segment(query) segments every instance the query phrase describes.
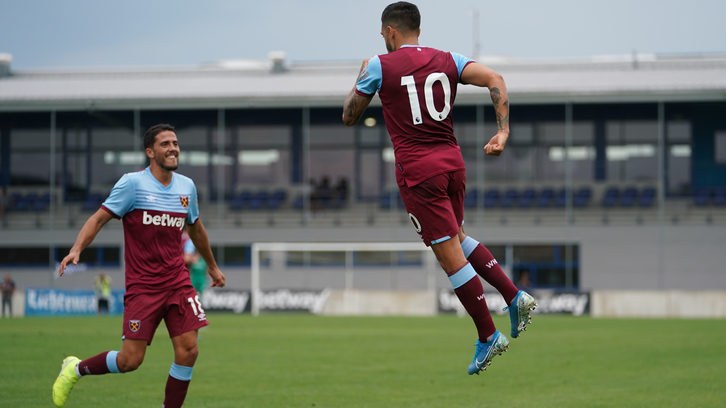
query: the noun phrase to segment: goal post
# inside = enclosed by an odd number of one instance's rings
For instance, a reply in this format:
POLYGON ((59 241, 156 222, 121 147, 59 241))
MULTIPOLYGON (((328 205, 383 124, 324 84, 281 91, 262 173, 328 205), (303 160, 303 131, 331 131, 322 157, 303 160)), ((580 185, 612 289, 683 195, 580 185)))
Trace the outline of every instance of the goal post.
POLYGON ((359 252, 393 252, 404 251, 408 252, 418 251, 423 253, 422 260, 422 266, 427 270, 427 285, 429 290, 435 291, 435 269, 438 264, 435 259, 433 252, 421 242, 392 242, 326 243, 317 242, 313 243, 271 242, 259 242, 251 244, 251 284, 250 288, 251 302, 251 314, 255 316, 259 315, 260 307, 260 301, 262 293, 260 281, 261 275, 260 260, 260 253, 264 251, 280 251, 285 252, 289 251, 304 252, 345 252, 345 290, 353 289, 354 258, 353 254, 359 252))

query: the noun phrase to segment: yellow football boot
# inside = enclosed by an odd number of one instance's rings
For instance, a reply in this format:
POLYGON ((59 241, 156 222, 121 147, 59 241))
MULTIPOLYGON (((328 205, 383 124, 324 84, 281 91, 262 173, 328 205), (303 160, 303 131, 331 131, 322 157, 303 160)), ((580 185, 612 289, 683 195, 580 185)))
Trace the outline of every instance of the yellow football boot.
POLYGON ((62 407, 65 403, 69 395, 75 384, 80 378, 76 373, 75 369, 77 365, 81 360, 73 355, 63 359, 62 368, 53 385, 52 391, 53 401, 57 407, 62 407))

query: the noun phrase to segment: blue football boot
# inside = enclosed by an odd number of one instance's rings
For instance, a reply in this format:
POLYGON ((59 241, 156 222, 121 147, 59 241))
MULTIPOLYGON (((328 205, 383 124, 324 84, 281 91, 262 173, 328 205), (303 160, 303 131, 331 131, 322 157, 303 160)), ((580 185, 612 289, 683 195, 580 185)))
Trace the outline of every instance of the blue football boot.
POLYGON ((490 342, 482 343, 477 339, 476 352, 474 358, 467 371, 469 375, 477 374, 481 371, 487 369, 487 366, 491 364, 491 360, 497 355, 500 355, 504 352, 506 352, 509 346, 509 340, 502 334, 496 330, 490 342))
POLYGON ((524 291, 519 291, 512 302, 510 306, 504 308, 503 310, 509 309, 509 313, 511 326, 511 330, 510 334, 512 338, 516 338, 520 336, 521 332, 526 330, 526 325, 531 323, 530 311, 534 310, 537 304, 534 298, 524 291))

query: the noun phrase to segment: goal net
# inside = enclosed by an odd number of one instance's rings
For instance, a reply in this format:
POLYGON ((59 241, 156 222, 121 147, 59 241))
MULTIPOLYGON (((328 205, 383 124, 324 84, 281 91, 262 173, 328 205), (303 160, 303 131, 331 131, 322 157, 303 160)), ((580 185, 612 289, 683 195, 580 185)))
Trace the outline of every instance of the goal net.
POLYGON ((254 243, 251 247, 251 279, 250 286, 251 314, 256 316, 260 313, 263 291, 282 287, 292 289, 387 290, 404 291, 436 291, 450 286, 445 274, 441 272, 433 252, 422 243, 390 242, 366 243, 300 243, 279 242, 275 243, 254 243))

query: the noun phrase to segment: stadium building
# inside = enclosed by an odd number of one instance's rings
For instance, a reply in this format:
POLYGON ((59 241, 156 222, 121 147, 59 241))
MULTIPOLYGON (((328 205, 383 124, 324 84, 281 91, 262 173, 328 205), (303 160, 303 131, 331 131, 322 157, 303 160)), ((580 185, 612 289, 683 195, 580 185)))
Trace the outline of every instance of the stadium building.
MULTIPOLYGON (((97 209, 121 175, 147 166, 140 135, 157 122, 176 125, 182 153, 179 172, 194 179, 200 192, 201 215, 218 259, 232 289, 250 289, 253 242, 339 243, 346 242, 418 242, 418 238, 399 199, 394 178, 393 153, 377 97, 358 126, 346 128, 341 119, 343 101, 354 84, 360 63, 291 63, 275 52, 269 61, 225 61, 187 68, 13 70, 9 55, 0 56, 0 186, 3 192, 3 216, 0 226, 0 272, 11 272, 19 287, 91 288, 92 278, 82 273, 54 280, 53 267, 67 253, 84 221, 97 209)), ((457 135, 467 167, 466 232, 486 244, 515 281, 528 274, 535 289, 592 293, 592 312, 600 315, 632 313, 626 294, 646 290, 657 303, 652 314, 686 315, 703 313, 704 307, 693 299, 707 299, 717 306, 704 308, 715 316, 726 316, 726 137, 726 55, 636 55, 568 60, 522 60, 485 56, 478 60, 504 75, 511 103, 511 136, 502 157, 486 157, 481 150, 496 129, 489 93, 477 87, 459 86, 454 115, 457 135)), ((390 246, 390 251, 359 252, 355 250, 318 252, 299 250, 260 252, 261 288, 299 290, 330 288, 335 290, 436 292, 450 287, 445 275, 432 267, 431 256, 390 246)), ((104 269, 117 287, 123 287, 123 241, 120 221, 111 221, 81 257, 90 270, 104 269)))

